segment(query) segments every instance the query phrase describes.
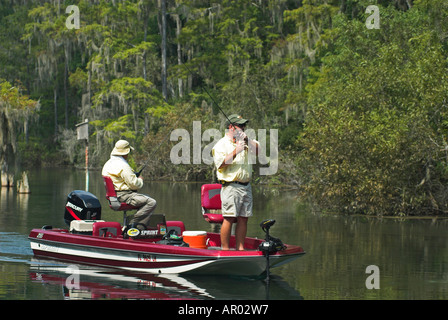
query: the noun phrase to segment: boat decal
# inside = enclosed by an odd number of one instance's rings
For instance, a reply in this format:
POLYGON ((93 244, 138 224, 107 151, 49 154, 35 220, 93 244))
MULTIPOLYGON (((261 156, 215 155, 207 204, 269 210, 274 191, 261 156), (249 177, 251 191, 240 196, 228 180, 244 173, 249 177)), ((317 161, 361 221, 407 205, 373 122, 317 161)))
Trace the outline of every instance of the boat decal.
POLYGON ((138 236, 140 232, 140 230, 136 228, 132 228, 127 231, 127 235, 133 237, 138 236))
POLYGON ((72 204, 68 202, 67 203, 66 208, 67 210, 70 214, 75 220, 81 220, 73 211, 68 205, 68 204, 72 204))
POLYGON ((36 249, 38 250, 42 250, 42 251, 58 253, 60 248, 57 246, 47 244, 43 243, 38 243, 36 249))
POLYGON ((157 257, 156 255, 148 254, 138 254, 138 260, 140 261, 153 262, 157 262, 157 257))
POLYGON ((75 205, 68 201, 66 204, 66 207, 69 207, 79 212, 82 212, 83 209, 75 205))
MULTIPOLYGON (((159 232, 158 230, 140 230, 136 228, 131 228, 126 232, 128 236, 132 237, 143 236, 156 236, 160 233, 159 232)), ((161 234, 163 234, 165 233, 161 228, 161 234)))

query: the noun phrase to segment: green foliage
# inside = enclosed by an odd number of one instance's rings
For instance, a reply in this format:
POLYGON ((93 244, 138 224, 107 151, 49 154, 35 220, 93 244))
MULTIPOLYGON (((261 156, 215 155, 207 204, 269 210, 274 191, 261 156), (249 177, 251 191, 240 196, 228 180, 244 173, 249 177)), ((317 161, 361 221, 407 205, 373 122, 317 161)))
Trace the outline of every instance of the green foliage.
POLYGON ((16 164, 18 144, 17 139, 18 134, 23 130, 27 132, 28 128, 28 123, 35 117, 35 113, 40 107, 39 102, 31 99, 22 93, 22 89, 17 83, 15 87, 7 81, 0 79, 0 140, 1 144, 0 151, 0 170, 8 172, 16 164))
POLYGON ((40 103, 35 124, 19 117, 16 133, 24 157, 54 163, 63 162, 53 154, 64 154, 66 163, 82 166, 81 146, 75 142, 74 125, 88 118, 90 122, 90 163, 98 167, 104 163, 116 139, 126 138, 137 148, 135 163, 142 163, 147 155, 160 146, 157 157, 144 174, 171 179, 214 179, 211 165, 171 165, 168 158, 172 143, 163 142, 170 130, 184 128, 191 131, 192 121, 201 121, 203 129, 222 128, 225 121, 213 100, 217 101, 227 114, 239 113, 250 119, 250 126, 255 129, 279 129, 279 173, 274 176, 255 177, 259 183, 290 184, 299 187, 303 196, 309 196, 324 209, 340 212, 375 214, 435 214, 447 212, 446 186, 447 178, 447 94, 448 8, 445 0, 377 0, 241 0, 237 1, 167 0, 167 40, 166 53, 168 97, 162 97, 162 72, 161 1, 143 0, 92 1, 76 0, 69 3, 79 6, 81 29, 66 29, 66 3, 35 1, 23 3, 12 1, 11 6, 0 4, 0 61, 2 65, 0 76, 10 83, 21 83, 23 96, 40 103), (368 5, 379 5, 381 25, 379 30, 366 28, 366 11, 368 5), (41 152, 40 144, 53 152, 41 152), (215 98, 210 99, 203 87, 215 98))
POLYGON ((94 132, 93 136, 100 134, 100 132, 104 131, 107 138, 107 142, 113 144, 114 142, 123 138, 130 140, 135 139, 135 134, 133 131, 129 130, 132 119, 132 115, 125 115, 117 119, 96 120, 88 123, 96 127, 95 134, 94 132))
POLYGON ((308 102, 311 106, 299 144, 304 149, 299 163, 308 169, 303 171, 307 179, 302 193, 310 195, 325 208, 332 210, 381 215, 435 213, 446 211, 445 198, 447 175, 438 169, 447 165, 441 149, 445 144, 446 129, 440 126, 440 121, 447 116, 446 102, 448 89, 446 52, 432 29, 428 28, 427 17, 421 10, 414 9, 404 13, 388 8, 382 8, 382 27, 378 30, 368 30, 361 21, 349 20, 341 14, 335 20, 333 50, 321 59, 323 63, 315 81, 308 85, 308 102))

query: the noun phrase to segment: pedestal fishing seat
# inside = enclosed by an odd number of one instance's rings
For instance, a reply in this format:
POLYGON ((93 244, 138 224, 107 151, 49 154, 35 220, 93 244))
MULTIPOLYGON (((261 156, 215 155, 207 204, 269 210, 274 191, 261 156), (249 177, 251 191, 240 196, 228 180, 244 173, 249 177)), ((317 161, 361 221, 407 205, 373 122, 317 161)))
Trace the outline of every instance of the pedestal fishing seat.
POLYGON ((132 210, 136 210, 140 208, 128 204, 124 202, 120 202, 118 199, 112 180, 109 176, 103 176, 104 183, 106 191, 106 199, 108 200, 110 208, 115 211, 123 211, 123 226, 127 226, 127 212, 132 210))
POLYGON ((215 223, 220 224, 223 222, 223 218, 221 212, 220 213, 221 207, 221 199, 220 194, 222 186, 221 184, 204 184, 201 188, 201 199, 202 213, 205 220, 210 223, 215 223))

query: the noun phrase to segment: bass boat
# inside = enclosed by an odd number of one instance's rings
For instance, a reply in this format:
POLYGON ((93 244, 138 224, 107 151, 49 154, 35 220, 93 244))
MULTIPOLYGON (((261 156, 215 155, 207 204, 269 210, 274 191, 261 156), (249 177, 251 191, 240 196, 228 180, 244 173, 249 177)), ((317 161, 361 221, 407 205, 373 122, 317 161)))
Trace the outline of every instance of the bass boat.
MULTIPOLYGON (((101 219, 101 204, 96 196, 86 191, 75 190, 69 194, 66 202, 64 218, 70 229, 47 226, 31 230, 29 237, 31 247, 35 256, 93 265, 103 266, 156 274, 167 273, 238 275, 243 276, 258 276, 264 273, 269 274, 269 269, 292 261, 306 253, 300 246, 283 244, 280 239, 270 236, 269 230, 276 220, 264 220, 260 225, 265 234, 263 239, 246 237, 244 251, 230 250, 221 250, 220 233, 190 230, 186 230, 183 221, 166 221, 164 214, 152 214, 149 226, 127 224, 126 210, 136 209, 114 204, 113 195, 108 194, 108 188, 106 184, 106 196, 112 209, 125 212, 123 225, 118 222, 108 222, 101 219)), ((203 213, 206 219, 207 199, 220 202, 219 193, 215 192, 219 185, 203 185, 202 196, 203 213)), ((231 235, 230 245, 235 246, 235 238, 231 235)))

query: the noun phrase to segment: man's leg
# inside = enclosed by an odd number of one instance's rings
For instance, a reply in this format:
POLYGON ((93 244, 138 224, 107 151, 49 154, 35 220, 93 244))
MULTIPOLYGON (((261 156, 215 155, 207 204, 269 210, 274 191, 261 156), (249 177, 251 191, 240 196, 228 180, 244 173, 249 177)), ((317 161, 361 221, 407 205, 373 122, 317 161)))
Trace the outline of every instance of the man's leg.
POLYGON ((235 212, 236 214, 236 209, 234 201, 234 190, 232 185, 222 186, 221 193, 222 210, 223 218, 223 222, 221 226, 221 230, 220 234, 221 240, 221 250, 230 250, 230 240, 232 228, 232 224, 236 221, 235 212))
POLYGON ((157 205, 156 200, 146 195, 141 194, 137 194, 132 197, 132 200, 130 204, 136 206, 141 206, 139 210, 135 213, 131 220, 131 223, 141 223, 145 225, 145 226, 149 226, 149 223, 150 217, 152 213, 155 209, 157 205))
POLYGON ((247 232, 247 227, 248 219, 252 214, 252 190, 250 184, 246 186, 240 186, 237 188, 238 194, 238 200, 240 205, 238 207, 238 212, 237 223, 235 231, 235 238, 236 242, 235 249, 238 250, 244 250, 244 244, 247 232))
POLYGON ((237 219, 237 223, 235 233, 236 242, 235 249, 238 250, 244 250, 244 245, 245 239, 247 232, 247 226, 248 218, 239 216, 237 219))
POLYGON ((235 220, 235 218, 224 217, 223 222, 221 228, 220 236, 221 238, 221 249, 224 250, 229 250, 230 248, 230 240, 232 225, 235 220))
POLYGON ((119 200, 127 203, 133 206, 139 207, 138 211, 132 216, 130 223, 141 223, 148 227, 149 223, 149 220, 152 213, 155 209, 157 205, 156 200, 146 195, 137 193, 134 193, 121 197, 121 195, 119 200))

